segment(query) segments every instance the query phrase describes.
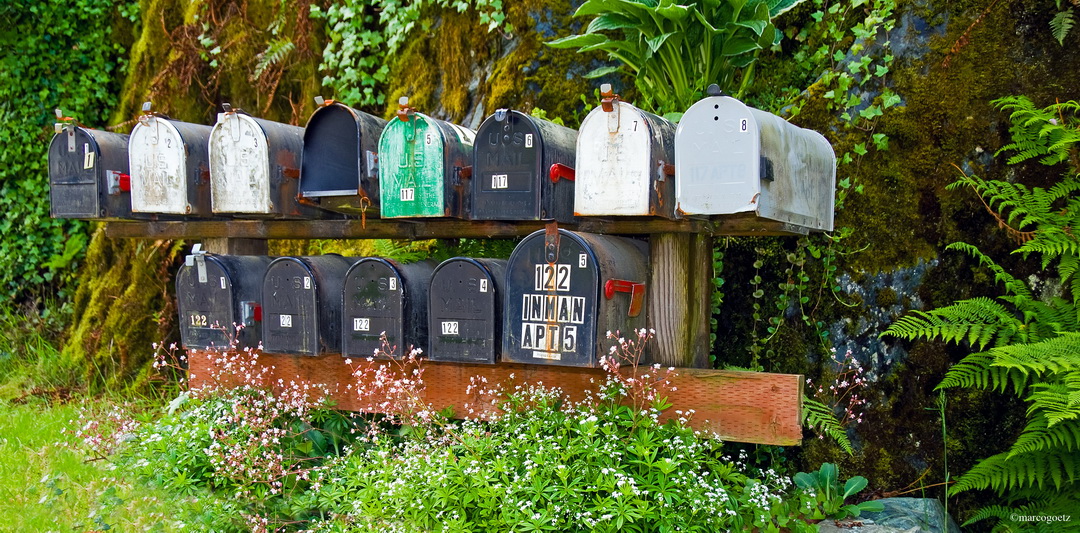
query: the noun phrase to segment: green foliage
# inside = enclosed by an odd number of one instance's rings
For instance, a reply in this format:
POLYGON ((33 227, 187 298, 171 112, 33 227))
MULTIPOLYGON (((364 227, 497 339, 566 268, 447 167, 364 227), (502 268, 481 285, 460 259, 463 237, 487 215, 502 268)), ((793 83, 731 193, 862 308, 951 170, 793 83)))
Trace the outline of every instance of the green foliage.
POLYGON ((59 108, 86 124, 103 125, 116 101, 123 63, 121 57, 123 51, 112 39, 114 17, 121 2, 113 0, 105 1, 14 0, 0 5, 0 19, 6 21, 0 35, 0 138, 5 148, 0 154, 0 284, 0 295, 9 299, 54 292, 68 281, 78 265, 87 226, 84 222, 50 218, 47 170, 47 149, 52 136, 53 110, 59 108))
MULTIPOLYGON (((1077 507, 1064 507, 1080 490, 1080 243, 1072 232, 1080 206, 1080 182, 1072 151, 1072 119, 1045 128, 1049 116, 1064 120, 1064 110, 1075 111, 1076 103, 1038 110, 1026 98, 1014 97, 995 101, 1001 109, 1011 110, 1013 142, 1006 149, 1021 151, 1010 159, 1011 164, 1038 157, 1046 166, 1068 160, 1074 165, 1058 184, 1046 189, 963 175, 952 187, 973 187, 1000 223, 1022 244, 1013 253, 1038 256, 1043 270, 1039 276, 1060 284, 1060 290, 1036 288, 1010 273, 972 245, 954 244, 950 248, 966 252, 992 271, 996 281, 1004 286, 1003 296, 967 299, 942 308, 906 316, 888 328, 885 334, 909 339, 926 338, 966 344, 978 350, 951 368, 937 388, 969 387, 1008 391, 1027 401, 1027 424, 1010 449, 982 460, 950 486, 949 494, 989 488, 1001 495, 1004 504, 983 509, 968 521, 1003 516, 1002 509, 1022 507, 1027 514, 1053 514, 1077 507)), ((1001 520, 997 528, 1012 528, 1011 520, 1001 520)))
POLYGON ((1056 0, 1056 7, 1060 10, 1049 22, 1052 36, 1058 41, 1060 45, 1064 45, 1064 40, 1071 30, 1075 23, 1074 13, 1071 6, 1066 9, 1062 10, 1062 0, 1056 0))
POLYGON ((487 24, 489 31, 498 30, 512 32, 514 28, 506 21, 502 0, 338 0, 325 9, 315 5, 311 7, 312 18, 325 18, 328 40, 323 52, 320 68, 325 74, 322 83, 333 91, 336 99, 354 106, 383 106, 386 101, 386 84, 389 73, 389 60, 411 38, 416 38, 414 30, 428 30, 429 21, 421 19, 421 12, 428 7, 451 8, 461 13, 474 8, 481 23, 487 24))
POLYGON ((997 153, 1008 152, 1017 152, 1008 159, 1009 165, 1036 158, 1044 165, 1052 165, 1070 160, 1074 167, 1079 166, 1076 159, 1075 146, 1080 140, 1080 104, 1076 101, 1059 102, 1039 109, 1029 98, 1021 95, 1005 97, 992 102, 999 109, 1010 112, 1011 125, 1009 131, 1014 141, 1000 148, 997 153))
POLYGON ((850 517, 858 518, 862 512, 879 512, 883 510, 883 505, 876 501, 867 501, 856 504, 845 504, 846 500, 862 491, 868 484, 867 479, 861 476, 856 476, 849 479, 841 485, 839 480, 838 469, 833 463, 823 463, 817 472, 812 471, 808 473, 800 472, 793 477, 796 486, 811 493, 813 500, 810 518, 817 519, 831 519, 840 520, 850 517))
POLYGON ((853 456, 854 452, 845 430, 836 416, 831 407, 808 397, 804 396, 803 402, 804 426, 830 437, 849 455, 853 456))
POLYGON ((621 65, 601 67, 590 72, 586 77, 598 77, 621 70, 632 77, 643 100, 637 105, 660 114, 680 114, 701 97, 708 84, 716 83, 726 92, 741 96, 752 76, 751 64, 755 61, 758 51, 778 44, 782 36, 771 20, 803 0, 709 0, 682 5, 669 0, 587 0, 576 10, 575 17, 593 16, 584 34, 566 37, 547 43, 554 48, 574 48, 582 52, 601 50, 621 65))

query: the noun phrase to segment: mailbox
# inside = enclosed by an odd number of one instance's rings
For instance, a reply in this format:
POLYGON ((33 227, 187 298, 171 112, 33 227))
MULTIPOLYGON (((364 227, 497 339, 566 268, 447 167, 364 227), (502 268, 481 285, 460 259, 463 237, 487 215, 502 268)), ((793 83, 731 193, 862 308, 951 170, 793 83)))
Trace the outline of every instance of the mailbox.
POLYGON ((762 220, 787 223, 809 230, 831 231, 833 227, 836 160, 831 144, 819 133, 792 125, 778 116, 746 106, 737 99, 722 95, 718 86, 709 86, 708 96, 691 106, 683 116, 676 133, 676 197, 679 211, 688 214, 726 215, 749 213, 762 220))
POLYGON ((211 217, 208 141, 212 127, 168 119, 164 116, 150 113, 148 104, 142 108, 147 112, 140 116, 129 137, 129 158, 131 174, 131 203, 133 212, 185 215, 196 217, 211 217))
POLYGON ((500 109, 486 119, 477 130, 473 169, 471 218, 478 220, 530 220, 553 219, 560 222, 573 222, 574 173, 576 141, 577 134, 574 130, 512 110, 500 109))
POLYGON ((265 351, 271 353, 317 356, 341 353, 341 295, 345 275, 354 260, 334 254, 309 257, 284 257, 276 259, 268 266, 263 281, 263 342, 265 351))
POLYGON ((132 219, 128 157, 128 135, 89 129, 67 122, 56 124, 57 131, 50 144, 48 156, 50 187, 51 215, 56 218, 96 219, 132 219))
POLYGON ((428 288, 435 265, 429 261, 405 264, 382 258, 364 258, 354 265, 346 275, 344 287, 343 355, 363 357, 370 357, 383 348, 381 337, 383 332, 394 357, 405 355, 412 347, 427 348, 427 300, 428 288))
POLYGON ((239 349, 258 347, 262 339, 262 295, 263 277, 272 258, 262 256, 239 256, 206 254, 200 251, 200 245, 196 246, 176 275, 176 290, 179 312, 181 338, 184 349, 229 349, 234 335, 239 349))
POLYGON ((458 257, 445 261, 438 266, 432 276, 430 291, 428 295, 428 327, 430 342, 428 355, 431 360, 476 363, 495 363, 502 348, 502 302, 507 261, 498 259, 477 259, 458 257))
POLYGON ((321 212, 313 207, 298 204, 297 197, 304 128, 251 117, 240 110, 234 110, 226 102, 210 135, 209 148, 213 212, 250 217, 267 218, 316 218, 321 212))
POLYGON ((675 218, 673 151, 675 127, 671 122, 622 101, 612 93, 610 85, 603 84, 601 106, 593 109, 582 123, 577 140, 576 175, 574 207, 576 215, 660 216, 668 218, 675 218))
POLYGON ((471 174, 474 134, 472 130, 424 115, 409 107, 407 97, 401 97, 396 117, 387 124, 379 139, 379 173, 381 192, 381 218, 417 217, 448 217, 467 218, 469 197, 468 182, 471 174))
POLYGON ((304 134, 303 155, 300 177, 300 193, 303 199, 323 209, 349 214, 364 214, 371 210, 376 213, 380 204, 377 149, 379 137, 386 124, 384 120, 331 100, 324 100, 320 97, 316 99, 320 106, 309 119, 304 134))
POLYGON ((649 273, 647 244, 641 241, 620 237, 571 232, 550 227, 528 236, 517 245, 508 261, 505 306, 503 360, 525 363, 596 367, 601 355, 606 355, 601 345, 607 331, 627 331, 645 327, 646 283, 649 273))

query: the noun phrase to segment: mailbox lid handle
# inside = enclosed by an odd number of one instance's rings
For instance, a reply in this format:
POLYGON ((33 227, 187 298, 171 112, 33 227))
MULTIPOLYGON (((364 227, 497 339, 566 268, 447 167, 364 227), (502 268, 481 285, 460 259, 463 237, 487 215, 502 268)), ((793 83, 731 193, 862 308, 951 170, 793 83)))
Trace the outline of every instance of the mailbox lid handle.
POLYGON ((604 289, 605 298, 609 300, 613 298, 616 292, 624 292, 630 294, 630 304, 628 312, 628 317, 635 317, 639 315, 642 309, 646 290, 646 284, 632 281, 616 279, 609 279, 605 282, 604 289))
POLYGON ((563 179, 571 181, 575 181, 575 169, 566 165, 555 163, 549 169, 549 177, 552 183, 557 183, 559 179, 563 179))

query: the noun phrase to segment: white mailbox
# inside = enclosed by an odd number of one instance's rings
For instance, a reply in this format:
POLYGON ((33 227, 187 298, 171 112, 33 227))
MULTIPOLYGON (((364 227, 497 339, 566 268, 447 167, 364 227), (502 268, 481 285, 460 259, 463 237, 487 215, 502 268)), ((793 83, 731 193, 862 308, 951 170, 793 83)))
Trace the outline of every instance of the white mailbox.
POLYGON ((129 157, 132 212, 140 213, 154 213, 199 216, 211 216, 208 157, 208 141, 212 128, 208 126, 176 121, 160 115, 151 114, 148 103, 142 108, 146 113, 140 116, 129 138, 129 157))
POLYGON ((610 85, 604 84, 601 89, 602 103, 585 118, 579 130, 576 149, 576 168, 574 210, 576 215, 660 216, 674 219, 673 150, 675 126, 671 122, 622 101, 612 93, 610 85))
POLYGON ((712 84, 707 91, 709 95, 692 106, 685 112, 676 132, 675 170, 676 196, 679 214, 722 215, 747 214, 756 217, 764 229, 778 221, 795 232, 804 233, 810 230, 829 231, 833 229, 836 160, 831 144, 820 133, 792 125, 778 116, 747 106, 735 98, 721 95, 718 87, 712 84))
POLYGON ((215 213, 227 213, 239 216, 285 218, 315 218, 321 216, 317 209, 299 204, 297 198, 303 142, 304 128, 252 117, 224 103, 225 112, 220 114, 211 134, 209 142, 212 200, 212 208, 215 213))

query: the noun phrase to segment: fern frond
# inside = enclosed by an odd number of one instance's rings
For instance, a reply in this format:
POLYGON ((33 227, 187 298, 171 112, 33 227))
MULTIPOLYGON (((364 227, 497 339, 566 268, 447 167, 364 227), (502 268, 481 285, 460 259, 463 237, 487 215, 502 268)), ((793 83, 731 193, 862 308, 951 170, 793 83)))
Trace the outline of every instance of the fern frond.
POLYGON ((1012 340, 1022 324, 1008 309, 994 300, 984 296, 960 301, 948 306, 928 311, 913 311, 897 320, 887 328, 883 334, 911 340, 919 338, 936 339, 958 343, 965 342, 982 349, 992 342, 996 345, 1012 340))
POLYGON ((1047 419, 1041 416, 1035 416, 1029 420, 1020 436, 1008 452, 1009 457, 1017 455, 1052 449, 1060 449, 1068 451, 1080 450, 1080 424, 1058 424, 1050 426, 1047 419))
POLYGON ((1029 373, 1007 367, 993 366, 994 356, 988 352, 978 352, 970 354, 950 368, 935 390, 956 387, 963 387, 1005 391, 1009 384, 1013 385, 1014 390, 1019 394, 1026 388, 1029 373))
POLYGON ((820 402, 804 396, 804 425, 820 434, 827 435, 834 439, 841 448, 850 455, 853 455, 853 449, 844 429, 830 407, 820 402))
POLYGON ((1080 406, 1071 401, 1071 397, 1076 391, 1064 384, 1056 383, 1037 383, 1032 385, 1033 391, 1027 399, 1031 404, 1028 409, 1029 417, 1038 417, 1045 418, 1049 427, 1053 427, 1059 424, 1080 421, 1080 406))
POLYGON ((1076 483, 1077 468, 1080 464, 1080 460, 1075 453, 1062 450, 1048 451, 1019 454, 1012 456, 1006 451, 984 459, 957 480, 956 484, 949 488, 949 494, 954 495, 967 490, 989 488, 1001 493, 1016 489, 1037 487, 1041 489, 1052 486, 1057 490, 1061 490, 1063 485, 1076 483))
POLYGON ((1074 22, 1073 10, 1069 9, 1058 13, 1053 17, 1049 23, 1053 37, 1062 45, 1065 38, 1073 27, 1074 22))
POLYGON ((1003 284, 1007 292, 1021 297, 1028 300, 1034 299, 1026 283, 1014 277, 976 247, 966 243, 959 242, 950 244, 945 248, 948 250, 959 250, 978 260, 980 264, 988 268, 994 273, 996 281, 1003 284))
POLYGON ((995 366, 1019 370, 1027 374, 1039 375, 1048 373, 1061 372, 1080 368, 1080 333, 1074 331, 1062 333, 1058 336, 1035 343, 1025 344, 1015 344, 993 348, 989 352, 993 357, 992 365, 995 366))
POLYGON ((269 68, 281 62, 294 50, 296 46, 290 39, 282 37, 275 39, 269 43, 267 49, 257 55, 257 63, 255 68, 253 77, 257 80, 269 68))

